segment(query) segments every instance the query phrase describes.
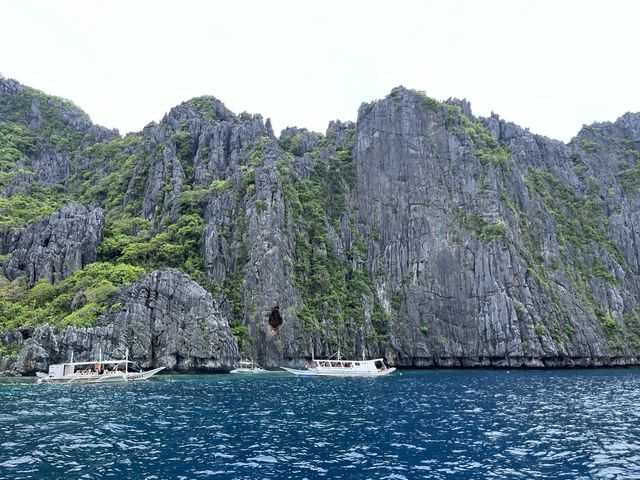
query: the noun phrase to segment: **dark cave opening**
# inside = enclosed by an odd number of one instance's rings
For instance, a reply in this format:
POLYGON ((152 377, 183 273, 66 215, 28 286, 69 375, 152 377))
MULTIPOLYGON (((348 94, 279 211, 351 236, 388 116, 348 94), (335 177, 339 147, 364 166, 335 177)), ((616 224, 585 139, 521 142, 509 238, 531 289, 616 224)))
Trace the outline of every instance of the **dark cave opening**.
POLYGON ((283 324, 283 320, 280 314, 278 305, 276 305, 272 310, 269 316, 269 320, 268 321, 270 326, 275 330, 276 330, 283 324))

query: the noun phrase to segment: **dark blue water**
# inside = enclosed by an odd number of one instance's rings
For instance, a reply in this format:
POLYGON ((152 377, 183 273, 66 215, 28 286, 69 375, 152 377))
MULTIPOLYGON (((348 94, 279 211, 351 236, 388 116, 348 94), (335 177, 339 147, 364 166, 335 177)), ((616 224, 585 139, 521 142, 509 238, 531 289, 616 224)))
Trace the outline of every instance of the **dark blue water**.
POLYGON ((510 478, 539 479, 640 479, 640 371, 633 370, 527 372, 477 371, 407 372, 383 379, 296 378, 282 373, 263 377, 213 376, 165 377, 149 382, 115 385, 38 385, 22 382, 0 383, 0 479, 39 478, 180 478, 313 479, 317 478, 462 479, 510 478))

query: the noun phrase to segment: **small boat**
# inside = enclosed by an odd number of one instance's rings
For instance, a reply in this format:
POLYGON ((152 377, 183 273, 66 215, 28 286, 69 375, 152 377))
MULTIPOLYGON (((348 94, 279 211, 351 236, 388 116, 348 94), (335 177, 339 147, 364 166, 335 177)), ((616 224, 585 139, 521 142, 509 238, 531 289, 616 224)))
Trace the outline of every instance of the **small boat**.
POLYGON ((129 371, 129 365, 134 363, 128 360, 128 351, 126 360, 102 360, 86 362, 73 362, 73 352, 69 363, 58 364, 50 365, 48 373, 38 372, 36 374, 38 378, 37 383, 62 383, 66 384, 93 383, 114 383, 145 380, 156 374, 166 367, 161 367, 147 371, 129 371))
POLYGON ((307 364, 306 369, 302 370, 284 367, 281 368, 295 375, 302 376, 328 376, 351 377, 374 377, 387 375, 395 371, 395 367, 390 368, 386 366, 382 358, 367 360, 346 360, 340 359, 339 354, 337 359, 316 360, 312 358, 311 363, 307 364))
POLYGON ((238 367, 230 371, 230 373, 235 374, 254 374, 267 373, 269 371, 261 367, 252 360, 241 360, 238 367))

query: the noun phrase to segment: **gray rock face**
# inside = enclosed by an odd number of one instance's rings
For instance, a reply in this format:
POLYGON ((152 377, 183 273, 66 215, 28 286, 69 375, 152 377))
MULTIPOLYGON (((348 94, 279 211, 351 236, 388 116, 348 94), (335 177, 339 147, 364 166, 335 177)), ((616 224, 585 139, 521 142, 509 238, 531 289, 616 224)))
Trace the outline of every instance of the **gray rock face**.
POLYGON ((45 144, 40 144, 38 154, 34 159, 31 164, 36 178, 40 181, 48 185, 65 184, 71 174, 71 160, 68 152, 60 151, 55 151, 45 144))
MULTIPOLYGON (((66 185, 73 172, 72 151, 99 142, 109 141, 119 136, 117 130, 110 130, 92 123, 87 114, 70 102, 61 98, 48 96, 34 89, 23 85, 12 79, 0 78, 0 121, 23 125, 36 135, 36 149, 23 167, 29 168, 35 175, 35 179, 47 185, 66 185), (67 140, 59 143, 58 139, 67 140), (70 137, 75 137, 69 142, 70 137)), ((23 190, 27 187, 24 176, 13 180, 7 191, 9 195, 13 189, 23 190)))
POLYGON ((525 267, 513 262, 513 254, 502 240, 490 243, 479 240, 455 217, 476 214, 493 223, 503 219, 495 198, 481 196, 479 179, 488 170, 472 154, 470 144, 446 130, 444 112, 424 107, 419 96, 408 90, 398 90, 396 94, 378 102, 370 109, 360 108, 354 157, 357 167, 357 223, 367 241, 369 266, 376 279, 376 288, 389 315, 394 317, 386 354, 400 364, 429 364, 456 363, 459 358, 498 358, 526 356, 520 345, 529 340, 532 355, 540 356, 540 344, 534 332, 533 319, 518 321, 506 284, 523 296, 533 297, 524 279, 525 267), (381 270, 387 274, 381 277, 375 274, 381 270))
MULTIPOLYGON (((305 339, 293 313, 301 304, 300 296, 294 283, 292 270, 293 244, 287 230, 286 211, 279 169, 282 165, 291 166, 291 160, 279 146, 268 123, 259 115, 243 114, 236 116, 212 97, 205 97, 189 101, 171 110, 159 125, 149 124, 143 132, 149 165, 140 215, 151 220, 158 229, 179 216, 179 196, 189 188, 203 192, 204 206, 202 215, 206 225, 202 240, 202 254, 205 272, 215 284, 225 287, 233 293, 218 296, 223 314, 235 325, 246 327, 252 340, 246 352, 266 366, 278 366, 282 357, 300 358, 299 346, 305 339), (235 295, 242 298, 241 309, 229 299, 235 295), (279 310, 276 321, 274 312, 280 303, 288 307, 279 310), (236 278, 242 278, 242 283, 233 283, 236 278)), ((322 136, 304 131, 299 135, 306 137, 310 146, 322 136)), ((126 197, 133 197, 133 192, 128 192, 126 197)))
MULTIPOLYGON (((401 89, 385 99, 359 111, 357 143, 354 152, 358 174, 356 214, 359 228, 368 241, 368 265, 387 311, 395 317, 385 354, 401 365, 485 365, 516 366, 637 363, 638 351, 618 339, 638 328, 633 313, 637 306, 637 254, 627 246, 638 226, 629 210, 638 210, 637 200, 623 196, 615 173, 617 160, 593 154, 582 159, 596 175, 580 179, 572 165, 572 147, 532 134, 492 116, 483 123, 491 134, 509 147, 512 158, 505 167, 482 160, 471 134, 456 125, 444 108, 426 108, 420 95, 401 89), (593 202, 587 194, 589 183, 600 192, 592 218, 580 224, 550 211, 552 199, 533 182, 542 177, 572 201, 593 202), (598 224, 622 201, 620 216, 621 231, 598 224), (593 226, 603 233, 586 234, 574 245, 565 230, 593 226), (597 257, 614 278, 607 282, 587 267, 593 268, 597 257), (500 235, 487 235, 489 225, 500 225, 500 235), (606 234, 621 240, 614 246, 607 243, 606 234), (563 185, 577 192, 575 198, 563 185), (626 249, 623 259, 615 254, 626 249)), ((634 130, 623 117, 624 133, 614 127, 605 140, 634 130)), ((468 104, 462 104, 463 115, 470 115, 468 104)))
POLYGON ((26 374, 47 370, 49 364, 68 361, 73 350, 75 361, 85 361, 97 359, 101 350, 106 357, 123 358, 128 348, 130 358, 146 369, 162 366, 174 372, 212 372, 229 370, 239 357, 235 339, 231 334, 227 321, 221 316, 211 295, 187 275, 175 270, 168 269, 155 271, 140 281, 121 289, 112 308, 99 319, 96 326, 88 328, 69 327, 58 333, 47 325, 23 331, 6 332, 2 342, 9 347, 22 347, 19 356, 4 357, 0 370, 8 370, 26 374))
MULTIPOLYGON (((224 179, 226 187, 210 195, 206 209, 203 254, 206 272, 217 283, 233 286, 240 303, 232 309, 226 296, 221 298, 224 311, 234 322, 246 325, 251 338, 250 353, 267 366, 302 361, 314 347, 316 354, 328 354, 335 341, 355 345, 349 354, 359 355, 366 336, 368 355, 382 355, 398 365, 491 366, 599 365, 637 362, 638 352, 622 339, 636 328, 634 293, 640 288, 632 266, 638 264, 637 243, 627 241, 637 229, 636 202, 620 188, 617 152, 606 158, 585 151, 581 143, 633 140, 636 119, 629 114, 592 140, 584 132, 570 146, 535 135, 499 118, 475 119, 468 101, 453 99, 444 105, 401 87, 385 99, 361 107, 357 125, 332 121, 325 137, 302 129, 286 128, 277 143, 257 117, 241 119, 224 110, 213 124, 185 107, 172 111, 164 122, 174 126, 187 124, 194 139, 194 183, 204 185, 224 179), (295 225, 281 169, 293 171, 302 179, 309 178, 317 161, 327 163, 337 149, 352 149, 356 174, 354 187, 343 193, 346 210, 338 225, 324 225, 333 253, 345 266, 366 274, 375 287, 375 294, 362 296, 363 319, 351 318, 346 325, 327 315, 317 319, 325 330, 318 334, 307 331, 298 313, 304 308, 303 293, 295 278, 296 245, 308 234, 295 225), (583 246, 567 245, 566 228, 551 211, 555 207, 532 183, 536 175, 549 175, 586 201, 589 181, 574 170, 575 148, 593 178, 609 178, 599 189, 609 192, 598 218, 611 218, 608 234, 624 256, 624 263, 597 234, 583 246), (373 310, 378 301, 389 319, 385 336, 374 335, 373 310), (617 278, 613 284, 592 273, 600 268, 593 257, 617 278), (355 234, 364 239, 366 254, 354 254, 355 234), (500 165, 493 156, 502 147, 509 159, 500 165), (610 214, 621 204, 620 214, 610 214)), ((155 179, 166 179, 170 169, 165 160, 155 179)), ((165 184, 156 180, 148 182, 159 192, 165 184)), ((156 134, 160 142, 173 133, 156 134)), ((169 183, 180 177, 174 172, 169 183)), ((313 256, 328 254, 319 250, 313 256)))
POLYGON ((76 204, 70 204, 22 231, 5 233, 4 237, 0 238, 0 250, 2 254, 11 253, 10 258, 2 263, 2 269, 8 280, 12 280, 25 273, 30 286, 43 279, 55 283, 67 277, 77 270, 96 261, 104 220, 104 211, 100 208, 91 208, 76 204))
MULTIPOLYGON (((179 197, 186 187, 209 187, 212 181, 236 175, 232 180, 237 180, 242 176, 239 168, 240 158, 245 156, 248 148, 262 136, 272 135, 260 115, 241 114, 238 118, 220 102, 212 97, 203 97, 183 104, 172 109, 163 119, 159 125, 154 123, 147 125, 142 133, 146 141, 144 149, 149 165, 142 203, 142 216, 157 223, 173 221, 179 216, 179 197)), ((126 198, 135 197, 135 185, 131 185, 126 198)))
MULTIPOLYGON (((238 352, 227 325, 249 333, 241 348, 265 366, 302 363, 310 354, 329 355, 340 345, 344 355, 382 356, 400 366, 587 366, 637 364, 640 357, 640 114, 625 114, 615 122, 587 126, 568 144, 539 136, 497 117, 475 118, 467 100, 438 101, 399 86, 384 99, 361 106, 357 123, 332 121, 325 135, 298 128, 286 128, 278 140, 260 115, 234 114, 212 96, 193 99, 172 109, 159 124, 152 123, 141 132, 142 146, 126 152, 134 167, 121 205, 114 210, 150 220, 150 230, 160 234, 186 213, 205 221, 200 245, 205 281, 221 308, 203 289, 174 271, 160 271, 121 292, 121 310, 113 309, 95 327, 58 333, 36 328, 28 345, 23 335, 4 344, 25 344, 19 370, 31 371, 52 355, 61 360, 73 348, 87 357, 101 347, 122 354, 126 344, 146 366, 164 365, 177 370, 226 369, 238 352)), ((55 281, 94 258, 101 222, 89 212, 69 214, 53 223, 47 219, 19 234, 2 231, 0 252, 14 252, 2 268, 10 279, 26 271, 32 283, 43 277, 55 281), (87 222, 98 235, 77 236, 87 222)), ((5 192, 28 191, 33 180, 63 184, 83 162, 68 164, 62 152, 48 147, 45 160, 30 159, 33 172, 16 176, 5 192)), ((44 128, 46 106, 37 101, 29 103, 28 123, 34 128, 44 128)), ((1 98, 20 98, 20 84, 0 81, 0 120, 7 115, 1 98)), ((71 112, 65 121, 79 132, 93 127, 71 112)))
POLYGON ((279 170, 281 165, 289 165, 291 160, 284 154, 267 128, 255 121, 230 127, 209 139, 201 137, 199 146, 207 145, 212 153, 205 172, 196 175, 209 175, 215 179, 228 181, 229 188, 211 195, 204 216, 207 225, 204 233, 203 254, 206 272, 216 282, 229 284, 232 278, 243 278, 241 283, 231 285, 243 299, 242 312, 233 311, 228 301, 222 299, 227 315, 237 323, 246 325, 251 339, 250 354, 265 366, 277 367, 282 357, 299 357, 297 344, 304 338, 292 312, 301 305, 300 295, 294 283, 292 270, 293 246, 287 230, 286 210, 279 170), (276 321, 274 312, 280 303, 288 307, 278 311, 276 321), (229 147, 222 150, 220 143, 229 147))
POLYGON ((245 318, 253 344, 252 355, 266 366, 277 367, 283 358, 295 358, 305 355, 307 336, 295 315, 296 310, 302 307, 302 299, 294 280, 293 264, 295 258, 293 237, 288 219, 282 179, 279 173, 280 165, 288 165, 290 161, 282 152, 275 141, 264 143, 262 162, 255 169, 255 195, 245 199, 247 226, 243 237, 248 261, 242 266, 245 312, 245 318))
MULTIPOLYGON (((0 372, 9 372, 13 374, 33 374, 39 371, 48 371, 48 360, 50 355, 40 343, 35 338, 29 338, 25 341, 13 345, 21 348, 19 355, 12 356, 5 356, 0 363, 0 372)), ((44 335, 51 334, 47 331, 44 335)))

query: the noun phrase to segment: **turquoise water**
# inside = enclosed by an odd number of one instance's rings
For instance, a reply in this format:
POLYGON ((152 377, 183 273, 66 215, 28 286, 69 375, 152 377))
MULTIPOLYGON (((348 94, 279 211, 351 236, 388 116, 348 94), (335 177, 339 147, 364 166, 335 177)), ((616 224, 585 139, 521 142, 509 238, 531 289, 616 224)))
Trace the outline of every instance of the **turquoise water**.
POLYGON ((299 378, 280 373, 260 377, 218 376, 167 376, 148 382, 114 385, 36 385, 26 381, 0 383, 0 478, 129 478, 310 479, 321 478, 368 479, 435 479, 536 478, 545 479, 640 478, 640 370, 583 370, 579 371, 424 371, 373 379, 299 378))

